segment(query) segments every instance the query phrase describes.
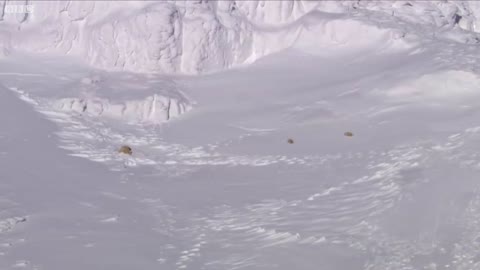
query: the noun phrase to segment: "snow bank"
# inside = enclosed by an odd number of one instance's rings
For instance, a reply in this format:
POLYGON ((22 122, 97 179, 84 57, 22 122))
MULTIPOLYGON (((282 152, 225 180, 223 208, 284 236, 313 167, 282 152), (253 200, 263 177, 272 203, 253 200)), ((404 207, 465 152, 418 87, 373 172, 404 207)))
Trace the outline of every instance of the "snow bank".
MULTIPOLYGON (((319 51, 332 45, 364 43, 372 39, 383 44, 391 42, 391 37, 403 37, 402 31, 415 31, 411 29, 395 29, 388 35, 378 29, 392 27, 384 22, 396 20, 439 28, 461 28, 471 31, 479 31, 480 4, 473 1, 386 1, 382 2, 370 1, 222 1, 68 1, 4 1, 0 2, 0 41, 0 55, 6 55, 13 50, 67 54, 80 56, 91 64, 100 68, 141 72, 176 73, 194 74, 225 69, 237 65, 251 62, 266 55, 294 46, 319 51), (12 13, 12 5, 20 6, 27 5, 33 7, 26 13, 12 13), (381 22, 372 18, 382 18, 381 22)), ((432 34, 429 27, 424 33, 432 34)))
POLYGON ((53 103, 53 107, 58 110, 72 112, 83 113, 98 117, 102 117, 132 123, 148 123, 157 124, 165 122, 184 113, 190 109, 190 105, 182 101, 167 97, 155 94, 144 99, 140 100, 116 101, 99 98, 86 99, 78 98, 65 98, 58 100, 53 103))
POLYGON ((159 124, 177 117, 191 109, 191 101, 183 94, 180 86, 170 79, 138 74, 99 73, 93 72, 86 76, 73 79, 70 83, 65 84, 68 89, 63 90, 61 95, 57 94, 52 96, 46 91, 41 95, 55 110, 63 112, 88 115, 96 118, 108 120, 116 120, 124 122, 133 123, 159 124))

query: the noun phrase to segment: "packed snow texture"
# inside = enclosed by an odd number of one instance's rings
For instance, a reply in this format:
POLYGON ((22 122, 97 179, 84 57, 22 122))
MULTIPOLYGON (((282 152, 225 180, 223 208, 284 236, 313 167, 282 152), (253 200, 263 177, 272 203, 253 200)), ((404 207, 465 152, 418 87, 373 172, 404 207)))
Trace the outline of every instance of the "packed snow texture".
POLYGON ((96 67, 139 72, 180 73, 195 74, 216 71, 251 62, 270 54, 292 47, 304 48, 306 44, 317 49, 351 45, 360 47, 366 43, 373 43, 381 39, 387 42, 399 42, 399 38, 413 41, 418 34, 430 38, 445 38, 464 43, 478 42, 474 35, 468 37, 455 35, 449 30, 480 32, 480 2, 474 1, 297 1, 290 0, 280 1, 123 1, 121 6, 114 1, 4 1, 0 3, 0 56, 8 55, 13 51, 50 52, 80 56, 96 67), (31 12, 21 13, 6 12, 10 5, 33 5, 31 12), (415 24, 414 30, 410 25, 415 24))

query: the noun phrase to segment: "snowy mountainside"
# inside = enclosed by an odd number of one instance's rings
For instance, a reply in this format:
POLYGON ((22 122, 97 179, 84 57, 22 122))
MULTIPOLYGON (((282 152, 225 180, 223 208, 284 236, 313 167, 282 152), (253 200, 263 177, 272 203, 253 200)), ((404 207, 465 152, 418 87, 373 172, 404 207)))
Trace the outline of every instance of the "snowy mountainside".
MULTIPOLYGON (((325 47, 342 44, 356 45, 358 38, 396 40, 405 38, 411 42, 418 41, 415 36, 445 37, 442 33, 453 28, 463 31, 480 32, 480 4, 474 1, 292 1, 124 1, 119 5, 114 1, 4 1, 0 4, 4 8, 0 15, 1 52, 5 55, 15 51, 44 52, 77 55, 99 68, 164 73, 185 73, 194 74, 216 71, 254 61, 262 57, 299 44, 312 43, 325 47), (33 13, 6 13, 6 6, 23 4, 33 5, 33 13), (385 32, 392 32, 385 37, 385 32)), ((471 38, 461 38, 459 42, 478 42, 473 33, 471 38)), ((459 38, 454 35, 446 37, 452 39, 459 38)))
POLYGON ((259 270, 355 270, 480 270, 480 151, 480 56, 477 1, 195 1, 1 1, 0 45, 0 148, 0 270, 155 270, 217 270, 236 269, 259 270), (12 5, 35 5, 33 13, 12 13, 12 5), (131 153, 118 153, 124 144, 131 148, 131 153))

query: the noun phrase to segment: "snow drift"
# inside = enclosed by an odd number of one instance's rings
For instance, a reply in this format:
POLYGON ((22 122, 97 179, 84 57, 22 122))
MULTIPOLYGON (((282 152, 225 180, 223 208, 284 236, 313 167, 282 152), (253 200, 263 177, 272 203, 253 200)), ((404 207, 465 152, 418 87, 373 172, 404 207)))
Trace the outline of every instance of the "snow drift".
MULTIPOLYGON (((234 66, 252 62, 264 56, 291 47, 322 49, 343 44, 356 45, 367 40, 376 41, 382 40, 381 44, 388 44, 405 36, 422 34, 436 36, 445 28, 457 28, 461 31, 480 31, 480 3, 472 1, 447 1, 441 2, 387 1, 383 2, 369 1, 323 1, 319 2, 301 1, 137 1, 124 1, 120 3, 113 1, 4 1, 0 2, 0 36, 0 55, 4 56, 15 50, 67 54, 80 56, 94 66, 107 69, 164 73, 185 73, 194 74, 225 69, 234 66), (8 6, 32 5, 31 12, 12 13, 8 6), (407 27, 409 22, 426 26, 421 34, 407 27), (387 22, 402 21, 393 27, 387 22)), ((477 40, 473 38, 461 42, 469 42, 477 40)))
POLYGON ((32 58, 24 59, 11 57, 7 60, 10 70, 15 70, 19 67, 28 65, 32 62, 36 62, 37 64, 27 80, 22 79, 22 73, 0 73, 0 76, 19 76, 12 80, 3 79, 2 84, 11 90, 18 93, 20 97, 35 107, 39 111, 53 111, 57 114, 64 114, 95 119, 96 121, 109 122, 110 120, 132 124, 160 124, 177 117, 190 110, 194 102, 183 93, 184 87, 173 80, 164 76, 152 76, 144 74, 127 72, 107 72, 88 69, 83 65, 79 68, 74 61, 68 61, 61 63, 44 59, 32 58), (42 73, 42 71, 55 69, 57 73, 42 73))
POLYGON ((190 106, 184 102, 171 98, 155 94, 140 100, 130 100, 122 102, 114 101, 107 99, 96 98, 92 99, 72 98, 66 98, 58 100, 53 103, 53 107, 61 111, 81 113, 86 113, 98 117, 103 117, 116 120, 126 121, 132 123, 152 123, 157 124, 165 122, 186 112, 190 106))

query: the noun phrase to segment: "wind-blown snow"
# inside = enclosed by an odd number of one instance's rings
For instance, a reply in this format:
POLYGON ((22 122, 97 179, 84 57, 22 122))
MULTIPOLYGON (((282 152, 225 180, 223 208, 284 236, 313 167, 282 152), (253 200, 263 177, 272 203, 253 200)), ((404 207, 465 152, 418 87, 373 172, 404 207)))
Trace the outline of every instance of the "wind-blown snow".
MULTIPOLYGON (((480 4, 475 1, 449 1, 439 2, 417 1, 318 1, 140 1, 123 1, 121 6, 114 1, 18 1, 12 2, 3 0, 2 6, 26 4, 33 5, 33 13, 23 14, 0 13, 1 54, 5 55, 13 51, 44 52, 77 55, 97 67, 110 69, 167 73, 199 73, 216 71, 254 61, 262 57, 293 46, 315 45, 317 51, 336 45, 350 45, 354 46, 381 41, 386 43, 405 38, 412 42, 411 36, 421 35, 438 38, 458 39, 458 35, 451 36, 451 29, 456 27, 460 31, 480 31, 480 4), (443 35, 447 29, 450 36, 443 35)), ((459 42, 478 42, 474 37, 465 39, 463 35, 459 42)))

